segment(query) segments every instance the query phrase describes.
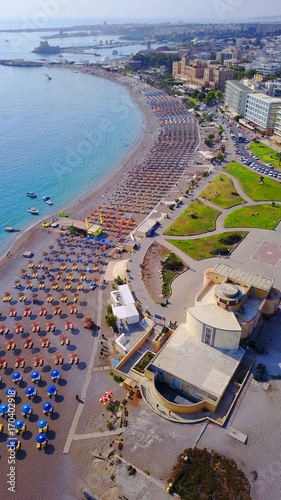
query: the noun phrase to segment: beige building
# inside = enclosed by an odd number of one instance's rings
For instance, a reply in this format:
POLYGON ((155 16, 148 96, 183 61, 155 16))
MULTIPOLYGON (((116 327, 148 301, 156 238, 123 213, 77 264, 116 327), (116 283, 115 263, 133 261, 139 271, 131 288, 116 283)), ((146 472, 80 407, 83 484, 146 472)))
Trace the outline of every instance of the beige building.
POLYGON ((224 68, 223 66, 214 65, 202 60, 190 61, 184 55, 179 62, 173 62, 173 78, 184 80, 190 84, 200 86, 204 85, 208 88, 216 90, 220 90, 224 87, 226 80, 233 79, 233 70, 224 68))
POLYGON ((238 376, 239 366, 245 352, 239 343, 251 336, 263 316, 270 317, 276 314, 280 299, 280 292, 274 288, 272 280, 259 275, 223 264, 217 264, 214 269, 208 269, 204 275, 203 287, 196 297, 195 306, 187 309, 186 322, 179 326, 156 355, 145 371, 145 376, 151 381, 150 389, 156 400, 169 409, 178 413, 191 413, 205 408, 214 412, 217 408, 230 383, 235 384, 238 376))

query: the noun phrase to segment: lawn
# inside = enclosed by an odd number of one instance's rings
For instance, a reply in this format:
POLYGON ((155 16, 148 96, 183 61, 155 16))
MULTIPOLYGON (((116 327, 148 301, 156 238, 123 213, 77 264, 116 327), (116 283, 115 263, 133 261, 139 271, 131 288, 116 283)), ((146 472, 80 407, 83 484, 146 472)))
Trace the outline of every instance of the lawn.
POLYGON ((234 206, 240 204, 245 201, 239 195, 235 189, 232 180, 228 177, 222 174, 218 174, 212 181, 210 181, 206 188, 201 192, 200 196, 205 199, 220 207, 225 208, 229 208, 234 206))
POLYGON ((244 193, 250 197, 254 201, 281 201, 281 191, 279 182, 264 176, 264 183, 259 185, 259 180, 261 175, 244 167, 236 162, 231 162, 226 165, 225 170, 230 174, 234 176, 238 181, 244 193))
POLYGON ((188 240, 175 240, 167 239, 167 241, 175 246, 193 259, 198 260, 215 256, 222 255, 227 255, 239 242, 242 239, 247 235, 247 231, 233 231, 223 233, 209 237, 192 239, 188 240))
POLYGON ((215 229, 216 218, 220 215, 221 212, 212 208, 208 206, 203 202, 196 199, 190 203, 190 204, 177 218, 167 229, 164 233, 165 235, 179 236, 199 234, 206 232, 211 231, 215 229))
POLYGON ((256 143, 252 142, 250 145, 250 148, 253 153, 260 158, 260 160, 264 162, 265 163, 269 163, 275 167, 281 169, 281 166, 278 159, 274 159, 276 156, 276 151, 260 142, 256 144, 256 143))
POLYGON ((256 206, 252 206, 242 207, 227 215, 224 221, 224 227, 228 228, 233 227, 252 227, 266 229, 274 229, 276 225, 279 221, 281 217, 281 205, 275 204, 274 206, 270 205, 263 204, 256 206))
POLYGON ((275 152, 273 149, 266 145, 261 142, 256 142, 258 143, 252 142, 250 144, 250 148, 254 155, 258 156, 270 154, 273 152, 275 152))

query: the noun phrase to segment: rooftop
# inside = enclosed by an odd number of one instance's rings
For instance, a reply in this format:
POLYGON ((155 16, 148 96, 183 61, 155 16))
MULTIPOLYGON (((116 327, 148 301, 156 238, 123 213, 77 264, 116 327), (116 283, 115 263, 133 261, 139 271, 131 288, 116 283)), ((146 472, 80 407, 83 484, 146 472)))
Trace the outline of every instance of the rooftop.
POLYGON ((239 268, 235 268, 231 266, 223 264, 217 264, 210 273, 212 274, 219 275, 224 277, 230 279, 250 285, 261 290, 269 292, 273 285, 273 280, 259 275, 248 271, 245 271, 239 268))
MULTIPOLYGON (((218 307, 216 303, 210 304, 188 308, 188 313, 196 319, 209 326, 215 329, 224 330, 229 330, 234 331, 241 332, 241 329, 234 313, 221 307, 218 307)), ((189 334, 192 336, 192 333, 189 334)))
POLYGON ((192 337, 185 324, 181 324, 153 360, 151 364, 159 370, 169 373, 174 377, 185 381, 218 398, 222 396, 237 368, 245 352, 240 346, 238 350, 228 350, 227 354, 223 351, 210 346, 192 337))

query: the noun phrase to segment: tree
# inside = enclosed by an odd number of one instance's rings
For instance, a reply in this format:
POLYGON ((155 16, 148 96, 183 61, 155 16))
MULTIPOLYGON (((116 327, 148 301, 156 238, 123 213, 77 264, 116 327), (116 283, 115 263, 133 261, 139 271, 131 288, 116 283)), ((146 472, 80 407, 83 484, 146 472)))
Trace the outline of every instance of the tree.
POLYGON ((108 313, 110 314, 105 315, 105 321, 108 326, 112 328, 115 333, 118 333, 119 331, 117 325, 117 317, 112 313, 108 313))
POLYGON ((220 152, 217 156, 217 161, 220 163, 224 157, 225 156, 221 153, 220 152))
POLYGON ((200 102, 202 102, 206 97, 206 96, 205 92, 201 91, 201 93, 200 91, 197 97, 200 102))
POLYGON ((215 102, 216 96, 214 91, 209 91, 205 98, 205 103, 208 104, 212 103, 214 100, 215 102))
POLYGON ((218 90, 215 92, 216 99, 219 100, 221 99, 223 95, 222 91, 218 90))
POLYGON ((212 133, 213 134, 208 134, 208 139, 210 140, 214 139, 214 134, 212 133))
POLYGON ((240 118, 242 117, 240 115, 236 115, 234 118, 234 121, 238 123, 240 118))
POLYGON ((264 179, 264 177, 262 176, 260 176, 260 180, 259 183, 263 183, 264 179))
POLYGON ((277 152, 275 156, 278 161, 278 165, 280 166, 281 158, 281 152, 277 152))
POLYGON ((211 141, 208 139, 207 139, 204 141, 207 146, 210 146, 211 141))

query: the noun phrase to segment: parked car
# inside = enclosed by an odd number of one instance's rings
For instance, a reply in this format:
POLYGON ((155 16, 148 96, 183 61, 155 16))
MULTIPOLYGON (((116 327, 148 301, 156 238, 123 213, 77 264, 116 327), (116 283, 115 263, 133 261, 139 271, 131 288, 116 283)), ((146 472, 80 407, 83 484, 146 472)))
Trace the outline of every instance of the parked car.
POLYGON ((255 340, 251 340, 248 342, 248 346, 254 349, 257 353, 261 354, 265 352, 265 347, 259 342, 255 340))
POLYGON ((265 365, 261 363, 259 363, 256 368, 253 375, 253 378, 257 381, 261 380, 262 377, 265 370, 265 365))

